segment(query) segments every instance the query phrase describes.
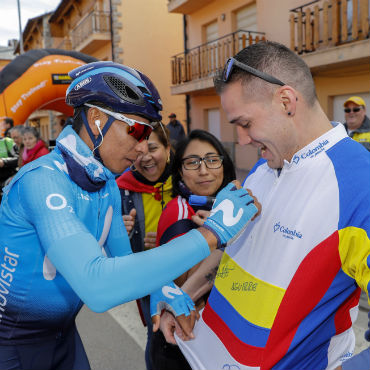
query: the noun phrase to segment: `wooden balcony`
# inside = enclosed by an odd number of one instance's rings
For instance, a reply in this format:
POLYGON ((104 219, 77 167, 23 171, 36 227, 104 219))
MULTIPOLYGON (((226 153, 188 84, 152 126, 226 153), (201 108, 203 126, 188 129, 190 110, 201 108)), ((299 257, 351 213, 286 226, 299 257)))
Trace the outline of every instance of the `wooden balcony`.
POLYGON ((315 0, 290 11, 290 48, 300 54, 309 53, 316 51, 357 42, 369 38, 369 4, 368 0, 354 0, 350 1, 346 0, 315 0))
POLYGON ((109 12, 92 11, 81 21, 71 33, 71 38, 72 46, 73 50, 83 52, 87 54, 91 54, 95 49, 99 48, 105 44, 111 42, 110 23, 110 16, 109 12))
POLYGON ((238 31, 222 37, 214 41, 206 43, 191 49, 184 53, 178 54, 173 57, 171 61, 172 77, 172 85, 173 83, 172 93, 176 94, 187 93, 190 91, 206 89, 213 86, 212 79, 219 70, 222 69, 227 59, 234 55, 242 49, 251 44, 265 40, 265 34, 261 32, 238 30, 238 31), (181 88, 178 89, 174 88, 177 86, 181 88))

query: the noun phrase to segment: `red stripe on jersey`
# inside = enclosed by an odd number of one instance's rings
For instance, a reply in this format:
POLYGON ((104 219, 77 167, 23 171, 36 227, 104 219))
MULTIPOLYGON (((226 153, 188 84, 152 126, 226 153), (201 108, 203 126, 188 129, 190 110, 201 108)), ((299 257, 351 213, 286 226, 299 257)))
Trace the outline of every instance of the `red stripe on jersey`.
POLYGON ((259 366, 262 360, 263 353, 264 349, 262 348, 252 346, 245 343, 238 339, 224 322, 211 307, 208 303, 203 312, 202 317, 204 321, 218 337, 232 357, 237 361, 242 364, 248 366, 259 366))
POLYGON ((265 349, 266 355, 262 364, 261 369, 270 369, 285 356, 293 340, 299 325, 314 308, 318 304, 329 288, 341 267, 341 262, 338 250, 339 238, 337 230, 334 233, 315 247, 304 259, 299 266, 287 289, 276 316, 265 349), (311 279, 306 279, 308 275, 311 279), (306 285, 309 281, 310 285, 306 285))
POLYGON ((352 325, 352 320, 350 316, 350 309, 358 305, 361 293, 361 289, 357 288, 348 298, 337 311, 335 315, 334 321, 335 323, 336 333, 339 334, 349 329, 352 325))

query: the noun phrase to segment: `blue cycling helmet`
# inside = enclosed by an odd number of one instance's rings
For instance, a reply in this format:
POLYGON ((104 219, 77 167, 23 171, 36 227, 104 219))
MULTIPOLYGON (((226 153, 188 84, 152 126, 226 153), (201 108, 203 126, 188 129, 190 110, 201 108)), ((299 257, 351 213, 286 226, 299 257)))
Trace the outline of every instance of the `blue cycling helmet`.
POLYGON ((101 102, 116 112, 138 115, 144 117, 150 121, 159 121, 163 118, 160 113, 162 109, 162 105, 159 93, 149 78, 142 73, 132 68, 117 63, 105 61, 88 63, 69 72, 72 81, 66 93, 66 103, 75 108, 83 105, 88 102, 95 101, 101 102))

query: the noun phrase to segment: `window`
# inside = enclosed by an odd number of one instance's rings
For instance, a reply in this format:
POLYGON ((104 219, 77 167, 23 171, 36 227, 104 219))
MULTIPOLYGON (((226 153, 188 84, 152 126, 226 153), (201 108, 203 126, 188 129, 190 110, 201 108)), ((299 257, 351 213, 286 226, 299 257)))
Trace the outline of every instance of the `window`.
POLYGON ((257 31, 257 14, 256 3, 252 4, 242 8, 236 12, 236 30, 240 30, 257 31))

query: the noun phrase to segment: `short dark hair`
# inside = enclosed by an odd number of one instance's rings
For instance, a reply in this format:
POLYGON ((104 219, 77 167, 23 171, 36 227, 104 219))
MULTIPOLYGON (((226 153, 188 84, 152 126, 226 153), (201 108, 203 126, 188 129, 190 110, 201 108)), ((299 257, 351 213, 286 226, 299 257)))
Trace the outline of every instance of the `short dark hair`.
POLYGON ((30 126, 28 126, 24 128, 23 135, 27 133, 29 133, 36 137, 37 140, 41 139, 40 138, 40 134, 38 130, 34 127, 30 126))
POLYGON ((12 128, 14 125, 14 120, 10 117, 5 117, 4 120, 5 123, 10 125, 12 128))
POLYGON ((181 173, 183 156, 185 151, 188 146, 193 140, 197 140, 209 143, 215 148, 218 154, 223 156, 223 174, 224 176, 223 181, 219 189, 217 189, 216 193, 232 181, 236 179, 236 177, 234 165, 229 155, 226 150, 222 144, 215 136, 208 132, 200 129, 192 130, 187 137, 178 143, 174 157, 172 168, 172 180, 173 188, 172 193, 173 197, 175 197, 182 194, 179 184, 182 179, 181 173))
POLYGON ((9 131, 9 133, 16 131, 17 131, 21 134, 19 135, 23 135, 25 127, 23 125, 20 125, 12 127, 9 131))
MULTIPOLYGON (((314 82, 309 68, 305 62, 295 53, 284 45, 276 42, 264 41, 249 46, 237 53, 234 58, 238 61, 258 70, 269 74, 277 78, 286 84, 291 86, 303 95, 307 103, 311 106, 316 102, 317 98, 314 82)), ((235 66, 235 70, 230 77, 229 81, 224 82, 222 78, 222 71, 214 78, 214 82, 217 93, 220 94, 229 82, 239 81, 243 84, 253 82, 253 92, 258 90, 271 91, 271 95, 277 86, 267 82, 235 66)))
MULTIPOLYGON (((81 106, 75 108, 74 111, 73 119, 69 120, 69 124, 72 124, 72 127, 77 134, 79 134, 82 126, 83 124, 82 111, 84 111, 86 116, 88 110, 91 108, 85 105, 81 105, 81 106)), ((96 106, 111 111, 111 108, 98 101, 89 101, 88 103, 96 106)))

